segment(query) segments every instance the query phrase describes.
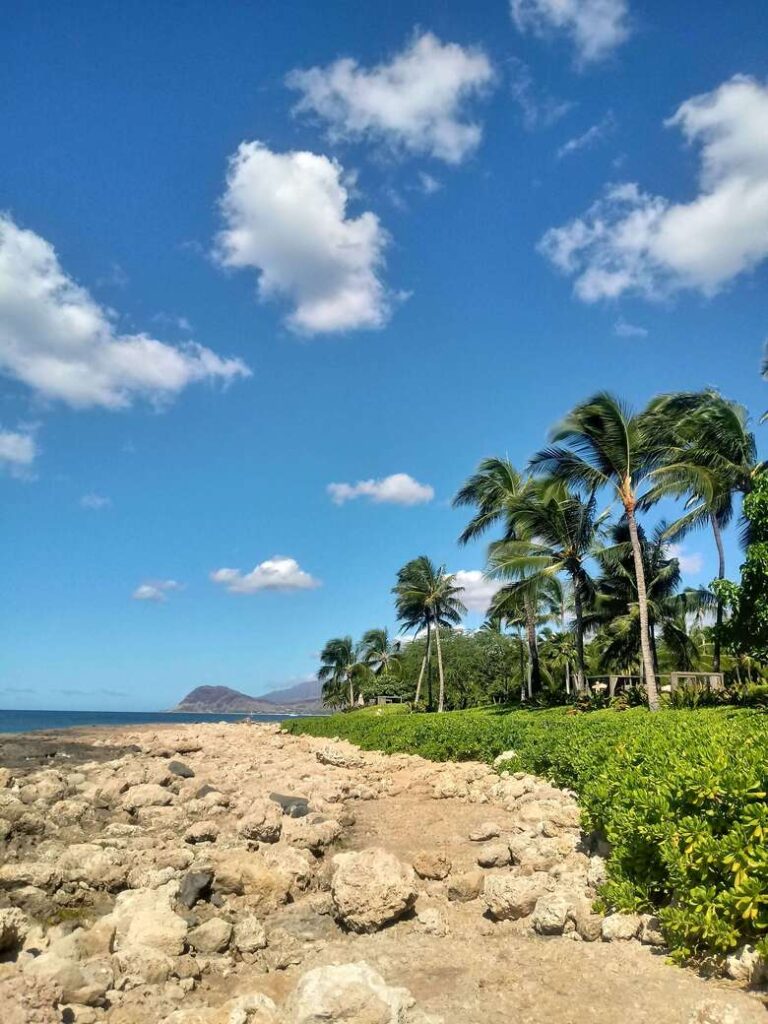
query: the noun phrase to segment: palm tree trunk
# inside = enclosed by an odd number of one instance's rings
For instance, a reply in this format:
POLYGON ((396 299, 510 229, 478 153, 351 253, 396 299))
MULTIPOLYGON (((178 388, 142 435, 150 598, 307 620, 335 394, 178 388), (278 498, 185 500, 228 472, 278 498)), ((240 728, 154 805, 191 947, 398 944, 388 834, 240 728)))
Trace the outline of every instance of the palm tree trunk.
MULTIPOLYGON (((713 671, 720 672, 721 660, 721 634, 723 623, 724 612, 722 599, 718 596, 716 612, 716 625, 714 635, 713 664, 713 671)), ((718 579, 723 580, 725 576, 725 558, 720 525, 716 514, 710 517, 718 553, 718 579)))
POLYGON ((566 694, 570 695, 571 691, 570 678, 570 663, 567 659, 568 656, 566 654, 565 673, 565 682, 566 694))
POLYGON ((431 634, 429 620, 427 623, 427 639, 425 652, 418 680, 414 701, 414 703, 418 704, 420 697, 425 670, 429 659, 430 654, 431 634))
POLYGON ((575 577, 573 580, 577 657, 577 689, 580 691, 586 688, 586 671, 584 645, 583 610, 582 605, 581 587, 579 582, 575 577))
POLYGON ((349 708, 352 709, 354 705, 354 693, 353 680, 351 674, 348 673, 347 675, 349 691, 349 708))
POLYGON ((640 622, 640 640, 648 704, 649 709, 653 711, 658 710, 659 701, 650 642, 648 604, 644 568, 642 558, 642 553, 635 516, 634 500, 625 500, 624 504, 632 546, 636 580, 640 622))
POLYGON ((444 712, 444 701, 445 693, 444 676, 439 628, 439 622, 435 629, 436 644, 438 665, 439 679, 438 713, 444 712))
POLYGON ((541 689, 541 673, 536 630, 535 613, 528 598, 525 599, 526 628, 530 659, 530 677, 529 696, 531 697, 541 689))

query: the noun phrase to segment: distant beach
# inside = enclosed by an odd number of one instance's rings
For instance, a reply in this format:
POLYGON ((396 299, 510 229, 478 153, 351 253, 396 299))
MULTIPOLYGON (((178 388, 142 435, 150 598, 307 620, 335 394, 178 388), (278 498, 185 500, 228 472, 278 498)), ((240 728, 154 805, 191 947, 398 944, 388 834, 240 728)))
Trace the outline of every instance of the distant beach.
POLYGON ((256 714, 241 714, 166 712, 71 711, 43 710, 0 710, 0 734, 58 730, 80 727, 164 724, 188 724, 227 721, 237 722, 247 718, 261 722, 273 722, 282 720, 286 715, 256 714))

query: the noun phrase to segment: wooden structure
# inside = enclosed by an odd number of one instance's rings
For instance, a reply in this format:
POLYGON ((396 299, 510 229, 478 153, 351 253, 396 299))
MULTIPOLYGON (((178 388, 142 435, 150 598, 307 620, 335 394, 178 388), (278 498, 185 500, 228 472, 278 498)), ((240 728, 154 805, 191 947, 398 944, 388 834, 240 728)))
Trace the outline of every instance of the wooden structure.
POLYGON ((674 692, 679 686, 691 686, 705 690, 709 693, 723 691, 725 687, 724 673, 720 672, 672 672, 670 676, 670 691, 674 692))

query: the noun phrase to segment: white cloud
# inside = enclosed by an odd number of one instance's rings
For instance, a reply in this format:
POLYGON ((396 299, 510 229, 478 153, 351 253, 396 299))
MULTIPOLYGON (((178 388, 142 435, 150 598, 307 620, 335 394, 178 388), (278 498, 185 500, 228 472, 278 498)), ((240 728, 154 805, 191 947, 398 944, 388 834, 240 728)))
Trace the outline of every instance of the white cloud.
POLYGON ((431 175, 425 172, 420 172, 418 177, 419 179, 419 185, 422 192, 427 195, 431 195, 439 191, 442 187, 442 183, 437 179, 431 175))
POLYGON ((682 545, 673 543, 666 546, 666 551, 667 557, 674 558, 678 560, 681 572, 688 575, 697 575, 702 571, 704 564, 704 559, 701 553, 693 552, 687 553, 682 545))
POLYGON ((615 117, 610 110, 602 119, 594 124, 583 133, 566 141, 557 151, 557 158, 559 159, 580 151, 591 148, 604 139, 606 135, 614 130, 616 126, 615 117))
POLYGON ((294 330, 310 333, 381 327, 389 318, 389 297, 379 275, 388 238, 376 215, 368 210, 355 219, 347 217, 348 188, 340 165, 326 157, 308 152, 275 153, 259 142, 243 142, 230 161, 226 190, 220 205, 227 227, 217 236, 216 255, 222 265, 234 268, 255 268, 258 272, 258 290, 262 300, 284 295, 296 306, 287 321, 294 330))
POLYGON ((83 495, 80 499, 80 504, 82 508, 92 511, 100 511, 105 509, 111 507, 112 503, 111 498, 92 492, 83 495))
POLYGON ((141 601, 147 601, 161 603, 166 601, 169 593, 181 589, 181 584, 174 580, 158 580, 146 582, 138 586, 132 595, 133 599, 141 601))
POLYGON ((384 478, 359 481, 355 484, 345 483, 330 483, 326 489, 335 503, 340 505, 348 501, 367 496, 375 504, 387 503, 409 506, 426 503, 434 499, 434 490, 432 486, 420 483, 407 473, 396 473, 384 478))
POLYGON ((699 195, 685 204, 642 192, 636 183, 613 184, 585 215, 546 233, 539 248, 561 271, 574 277, 576 296, 588 302, 634 292, 656 300, 680 289, 694 289, 711 296, 740 274, 755 268, 768 254, 768 87, 751 78, 737 75, 713 91, 685 101, 666 124, 680 129, 688 141, 700 145, 699 195))
POLYGON ((5 468, 14 476, 25 476, 38 454, 38 447, 34 438, 29 432, 12 431, 0 429, 0 469, 5 468))
POLYGON ((469 611, 485 614, 494 596, 503 584, 498 581, 486 579, 482 571, 478 570, 460 570, 455 573, 457 585, 463 588, 460 598, 469 611))
POLYGON ((626 338, 634 338, 647 337, 649 333, 647 329, 641 326, 630 323, 620 317, 614 324, 614 332, 616 336, 626 338))
POLYGON ((383 141, 394 151, 428 155, 452 164, 461 163, 478 145, 482 136, 481 126, 467 117, 466 108, 469 100, 485 92, 495 79, 490 60, 481 49, 451 43, 443 44, 433 33, 425 32, 418 35, 388 63, 382 63, 370 69, 362 68, 353 58, 343 58, 324 68, 316 67, 291 72, 287 78, 287 85, 303 94, 295 110, 315 113, 327 122, 332 139, 366 137, 383 141))
POLYGON ((165 344, 145 334, 119 334, 110 312, 96 303, 86 290, 65 274, 50 243, 32 231, 19 228, 8 215, 0 214, 0 373, 20 381, 45 398, 57 399, 77 408, 98 406, 111 409, 128 407, 137 396, 159 401, 170 399, 192 382, 219 379, 225 382, 250 373, 238 359, 222 359, 210 350, 193 343, 178 347, 165 344))
POLYGON ((529 131, 549 127, 558 121, 573 108, 573 102, 560 100, 537 89, 529 67, 524 61, 513 57, 510 61, 511 94, 521 111, 523 126, 529 131))
POLYGON ((277 555, 259 564, 251 572, 243 573, 239 569, 223 568, 213 571, 209 578, 215 583, 223 585, 230 593, 249 594, 265 590, 290 591, 312 589, 320 587, 320 581, 301 569, 297 561, 292 558, 277 555))
POLYGON ((522 32, 530 30, 541 37, 560 32, 569 37, 576 49, 578 63, 586 64, 604 59, 628 38, 630 33, 628 0, 510 0, 512 17, 518 30, 522 32))

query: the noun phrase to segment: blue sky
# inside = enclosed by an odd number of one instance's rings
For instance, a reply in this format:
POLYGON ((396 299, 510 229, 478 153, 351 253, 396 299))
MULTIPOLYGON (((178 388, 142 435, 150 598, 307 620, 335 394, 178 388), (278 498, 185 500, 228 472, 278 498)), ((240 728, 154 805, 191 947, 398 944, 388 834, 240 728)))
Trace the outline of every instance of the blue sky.
MULTIPOLYGON (((503 452, 522 465, 569 406, 604 387, 640 406, 653 392, 715 385, 759 416, 768 400, 758 369, 768 329, 768 13, 763 0, 671 4, 638 0, 533 0, 376 4, 298 2, 149 4, 25 3, 7 20, 0 83, 0 458, 4 540, 0 703, 7 707, 162 708, 198 684, 223 684, 255 693, 311 675, 325 638, 393 622, 390 588, 399 565, 424 552, 459 572, 482 568, 482 547, 456 547, 464 516, 448 507, 453 493, 482 456, 503 452)), ((708 536, 686 539, 683 562, 689 583, 707 583, 715 565, 708 536)), ((739 548, 729 537, 729 569, 737 573, 739 548)))

